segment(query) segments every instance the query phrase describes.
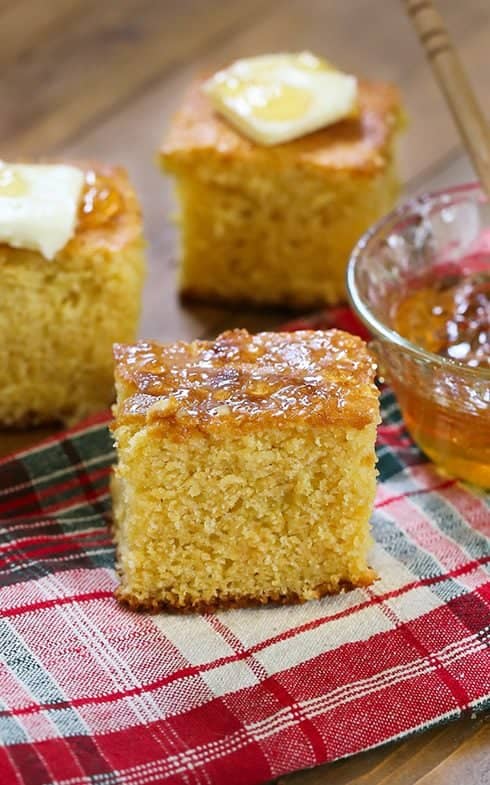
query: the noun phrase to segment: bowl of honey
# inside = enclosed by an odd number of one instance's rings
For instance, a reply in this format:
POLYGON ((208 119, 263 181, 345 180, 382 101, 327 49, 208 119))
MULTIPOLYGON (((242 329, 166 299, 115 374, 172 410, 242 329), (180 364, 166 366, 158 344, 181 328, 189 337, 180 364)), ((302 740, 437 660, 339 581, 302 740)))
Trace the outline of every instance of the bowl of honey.
POLYGON ((348 268, 347 283, 351 304, 372 335, 372 347, 377 356, 380 373, 391 385, 399 402, 407 429, 420 447, 444 472, 486 488, 490 487, 490 205, 479 184, 468 184, 416 197, 395 210, 370 229, 362 238, 353 252, 348 268))

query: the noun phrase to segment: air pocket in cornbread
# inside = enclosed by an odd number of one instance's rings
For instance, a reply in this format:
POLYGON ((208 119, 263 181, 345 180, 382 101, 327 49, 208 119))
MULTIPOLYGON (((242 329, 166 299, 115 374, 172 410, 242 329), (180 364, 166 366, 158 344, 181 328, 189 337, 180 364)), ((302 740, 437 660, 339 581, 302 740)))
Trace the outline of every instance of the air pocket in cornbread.
POLYGON ((0 426, 27 426, 45 422, 72 422, 111 403, 114 395, 112 345, 117 341, 135 340, 139 314, 144 270, 142 224, 139 205, 123 169, 98 164, 90 167, 25 166, 0 168, 0 230, 5 241, 0 246, 0 426), (53 239, 66 219, 66 199, 58 181, 66 177, 67 169, 69 176, 82 182, 78 204, 74 196, 73 232, 64 246, 54 251, 53 239), (43 206, 43 188, 47 192, 43 206))
POLYGON ((362 340, 337 330, 249 335, 245 330, 233 330, 213 340, 163 345, 147 342, 115 346, 117 398, 113 428, 119 457, 113 484, 115 532, 121 581, 117 596, 134 608, 196 610, 216 607, 306 600, 373 582, 374 575, 366 561, 371 541, 368 524, 375 492, 375 437, 379 414, 377 390, 373 382, 374 366, 362 340))

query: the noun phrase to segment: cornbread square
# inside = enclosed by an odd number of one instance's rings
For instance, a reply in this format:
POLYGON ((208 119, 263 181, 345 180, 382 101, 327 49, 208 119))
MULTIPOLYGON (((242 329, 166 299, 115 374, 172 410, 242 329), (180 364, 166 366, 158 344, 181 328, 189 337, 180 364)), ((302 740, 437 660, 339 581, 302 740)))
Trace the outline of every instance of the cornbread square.
POLYGON ((80 205, 77 228, 73 237, 52 261, 45 259, 39 252, 0 245, 0 424, 6 426, 28 426, 46 422, 73 422, 94 411, 108 406, 114 398, 112 348, 113 342, 135 340, 144 272, 142 225, 139 204, 124 169, 98 165, 84 167, 86 182, 80 205))
POLYGON ((164 169, 175 176, 181 211, 181 252, 179 286, 182 297, 187 300, 310 308, 345 300, 345 267, 352 248, 366 229, 393 206, 399 190, 394 153, 395 141, 403 120, 398 91, 390 84, 361 82, 359 86, 360 117, 343 121, 284 144, 266 147, 248 140, 214 112, 210 101, 200 89, 201 83, 195 83, 172 124, 169 134, 160 151, 160 160, 164 169))
POLYGON ((209 341, 162 345, 151 342, 115 346, 117 399, 113 429, 119 458, 113 483, 115 533, 121 582, 117 596, 135 609, 169 608, 194 610, 275 602, 298 602, 373 582, 374 574, 365 561, 371 541, 368 524, 375 492, 375 437, 379 414, 377 390, 373 382, 374 367, 363 340, 338 330, 251 334, 235 329, 209 341))

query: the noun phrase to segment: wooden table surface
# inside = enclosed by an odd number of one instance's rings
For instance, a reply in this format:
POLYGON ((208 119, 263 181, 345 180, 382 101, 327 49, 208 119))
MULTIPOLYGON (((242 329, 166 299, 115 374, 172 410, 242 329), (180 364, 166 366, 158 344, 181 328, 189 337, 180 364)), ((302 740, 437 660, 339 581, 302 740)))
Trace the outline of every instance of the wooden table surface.
MULTIPOLYGON (((212 308, 181 308, 175 296, 176 239, 171 219, 174 208, 170 185, 155 168, 155 150, 192 74, 243 55, 307 48, 332 60, 348 71, 397 82, 402 89, 411 122, 400 149, 400 161, 406 194, 470 179, 473 175, 452 123, 398 0, 159 0, 0 0, 0 157, 8 159, 54 156, 108 160, 126 165, 142 200, 149 251, 150 270, 145 291, 141 335, 169 340, 211 335, 228 326, 243 326, 256 329, 278 324, 278 315, 228 311, 212 308)), ((478 785, 490 782, 490 722, 467 719, 343 761, 279 779, 285 785, 348 785, 478 785)), ((485 111, 490 109, 490 0, 438 0, 485 111)), ((38 441, 45 431, 9 436, 0 436, 1 453, 38 441)))

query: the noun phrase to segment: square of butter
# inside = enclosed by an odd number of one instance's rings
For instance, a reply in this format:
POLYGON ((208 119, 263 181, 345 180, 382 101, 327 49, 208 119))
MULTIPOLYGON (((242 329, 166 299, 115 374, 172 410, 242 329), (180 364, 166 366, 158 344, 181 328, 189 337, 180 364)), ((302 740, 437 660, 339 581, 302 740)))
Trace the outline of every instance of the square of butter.
POLYGON ((47 259, 53 259, 57 252, 62 249, 74 234, 79 203, 84 183, 84 173, 80 169, 70 165, 26 164, 6 164, 0 161, 0 241, 14 248, 21 248, 38 251, 47 259))
POLYGON ((238 60, 227 68, 218 72, 203 84, 203 88, 216 110, 241 132, 255 142, 265 145, 273 145, 291 140, 356 114, 358 107, 358 87, 356 78, 336 70, 326 61, 306 52, 295 54, 274 54, 238 60))

